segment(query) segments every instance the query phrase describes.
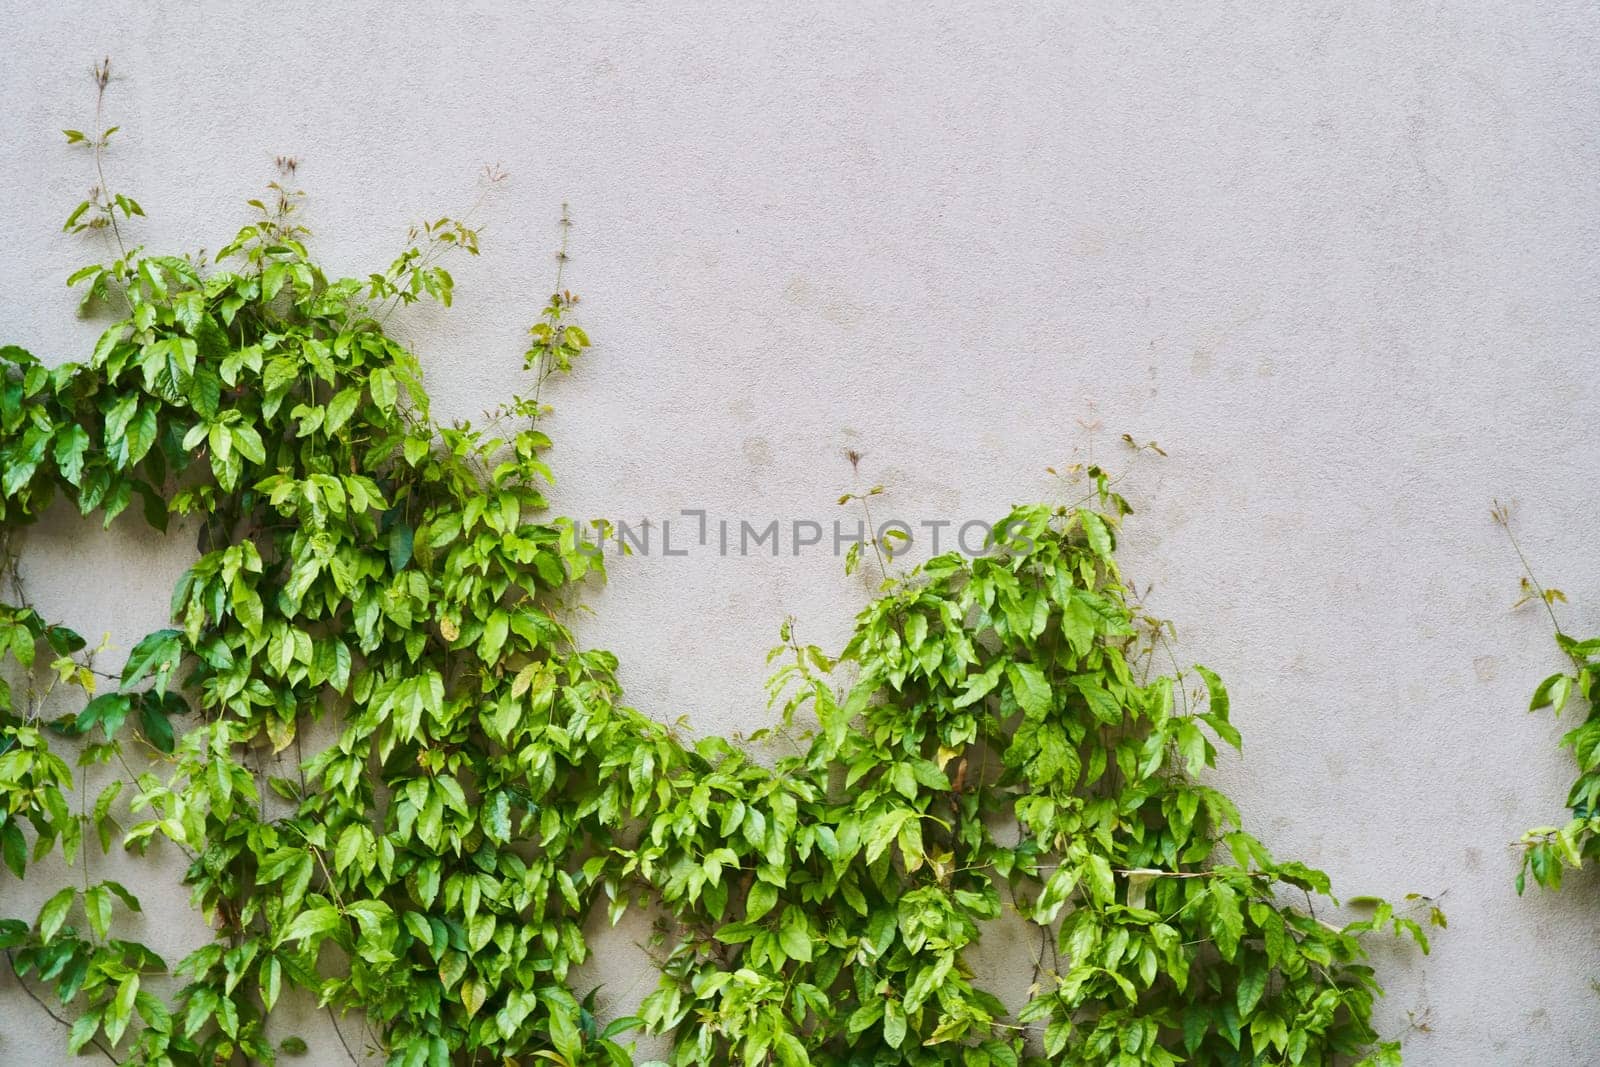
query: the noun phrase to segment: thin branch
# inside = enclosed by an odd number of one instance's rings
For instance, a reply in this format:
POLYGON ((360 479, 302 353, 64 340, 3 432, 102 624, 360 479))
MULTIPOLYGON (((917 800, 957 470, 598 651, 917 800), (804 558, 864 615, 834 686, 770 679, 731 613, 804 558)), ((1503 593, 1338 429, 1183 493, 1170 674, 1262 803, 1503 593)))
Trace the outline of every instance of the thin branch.
POLYGON ((887 568, 882 553, 867 499, 870 493, 859 497, 867 521, 869 538, 875 553, 880 570, 880 574, 884 581, 888 580, 887 568))
POLYGON ((361 1067, 361 1061, 351 1049, 343 1034, 331 1003, 326 1009, 335 1033, 351 1062, 357 1067, 361 1067))
MULTIPOLYGON (((17 986, 47 1014, 58 1023, 70 1030, 74 1025, 53 1010, 47 1002, 31 989, 21 975, 16 973, 14 956, 11 950, 7 948, 5 955, 8 963, 17 979, 17 986)), ((89 1042, 113 1064, 119 1063, 115 1055, 101 1041, 98 1037, 92 1037, 89 1042)))
POLYGON ((1549 617, 1556 635, 1563 635, 1559 621, 1553 610, 1550 598, 1538 581, 1511 527, 1508 510, 1496 500, 1493 501, 1492 516, 1503 529, 1519 560, 1526 578, 1535 590, 1549 617))
MULTIPOLYGON (((561 243, 555 254, 557 265, 552 301, 553 306, 561 294, 565 267, 569 258, 568 251, 572 222, 568 203, 563 201, 561 217, 558 224, 561 231, 561 243)), ((542 347, 533 372, 535 380, 531 422, 536 425, 539 419, 543 384, 553 371, 548 365, 548 345, 542 347)), ((557 309, 548 315, 553 329, 560 316, 560 305, 556 305, 557 309)))
POLYGON ((127 252, 116 217, 116 203, 107 185, 102 162, 103 150, 107 142, 103 117, 103 106, 106 88, 110 78, 110 58, 106 58, 94 66, 93 74, 97 90, 96 107, 95 138, 92 148, 94 163, 100 186, 100 191, 107 203, 107 216, 122 259, 127 259, 127 252))

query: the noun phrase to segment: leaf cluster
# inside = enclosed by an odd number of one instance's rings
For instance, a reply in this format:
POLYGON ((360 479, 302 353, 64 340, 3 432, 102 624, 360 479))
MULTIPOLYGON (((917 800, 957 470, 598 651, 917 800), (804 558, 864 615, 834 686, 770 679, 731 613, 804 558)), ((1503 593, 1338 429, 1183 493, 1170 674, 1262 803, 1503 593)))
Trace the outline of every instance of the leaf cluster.
POLYGON ((1585 860, 1600 857, 1600 638, 1577 640, 1557 630, 1555 640, 1570 662, 1571 669, 1550 675, 1540 682, 1530 699, 1530 712, 1548 708, 1558 716, 1571 705, 1578 707, 1581 721, 1561 738, 1560 746, 1570 750, 1579 770, 1565 800, 1571 816, 1563 825, 1534 827, 1523 835, 1522 867, 1515 879, 1518 892, 1524 892, 1529 875, 1543 889, 1560 889, 1565 871, 1582 867, 1585 860))

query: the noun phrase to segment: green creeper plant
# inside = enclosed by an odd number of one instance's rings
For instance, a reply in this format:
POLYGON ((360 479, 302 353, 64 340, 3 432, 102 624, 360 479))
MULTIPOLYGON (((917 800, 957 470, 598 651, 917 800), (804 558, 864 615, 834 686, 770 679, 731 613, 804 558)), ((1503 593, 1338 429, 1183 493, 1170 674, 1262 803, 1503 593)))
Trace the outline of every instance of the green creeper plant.
POLYGON ((1558 717, 1571 704, 1580 709, 1581 721, 1561 738, 1561 746, 1571 750, 1579 772, 1568 792, 1566 803, 1571 815, 1565 824, 1535 827, 1524 834, 1521 866, 1515 882, 1519 894, 1525 890, 1529 874, 1544 889, 1559 890, 1565 870, 1581 868, 1585 859, 1600 857, 1600 702, 1600 637, 1578 640, 1562 630, 1554 605, 1567 602, 1563 591, 1539 583, 1512 529, 1508 508, 1496 502, 1490 514, 1505 531, 1522 568, 1521 595, 1516 605, 1538 601, 1549 618, 1557 646, 1569 662, 1569 669, 1552 674, 1538 684, 1529 703, 1530 712, 1548 708, 1558 717))
POLYGON ((106 189, 102 159, 113 129, 67 135, 92 151, 100 184, 66 225, 112 234, 116 256, 72 275, 89 305, 115 317, 85 361, 47 366, 17 347, 0 348, 0 645, 16 685, 0 684, 0 859, 16 880, 52 851, 80 870, 33 915, 0 918, 0 945, 27 993, 71 1025, 66 1047, 140 1065, 270 1064, 305 1041, 269 1039, 267 1022, 290 988, 367 1019, 390 1065, 632 1063, 628 1031, 669 1035, 671 1064, 891 1065, 1396 1063, 1399 1049, 1371 1026, 1378 980, 1363 960, 1365 937, 1381 929, 1427 941, 1420 924, 1379 901, 1363 920, 1336 925, 1314 910, 1331 888, 1321 871, 1273 857, 1202 773, 1238 737, 1217 675, 1155 669, 1167 637, 1132 597, 1114 558, 1125 502, 1099 467, 1079 504, 1015 508, 984 557, 940 556, 883 585, 839 656, 800 643, 785 624, 772 706, 800 750, 767 766, 723 738, 690 743, 623 703, 612 654, 581 648, 561 619, 603 563, 571 521, 547 516, 542 387, 590 347, 560 281, 529 336, 533 395, 512 397, 485 426, 433 420, 418 358, 383 329, 393 308, 453 293, 441 255, 478 246, 469 221, 437 219, 386 269, 364 279, 327 277, 307 251, 291 159, 247 226, 215 258, 156 256, 123 242, 139 205, 106 189), (171 594, 171 625, 139 640, 119 675, 103 675, 83 640, 30 605, 16 560, 21 536, 57 499, 111 526, 130 510, 161 531, 176 517, 198 534, 197 556, 171 594), (184 882, 214 937, 173 965, 174 995, 154 991, 167 961, 117 932, 136 896, 91 869, 113 845, 185 862, 184 882), (658 910, 661 982, 634 1017, 603 1020, 572 974, 590 953, 584 925, 603 906, 613 921, 638 901, 658 910), (1028 1002, 1009 1006, 982 986, 968 955, 988 924, 1004 914, 1034 925, 1041 939, 1028 1002), (77 753, 77 771, 51 746, 66 739, 77 753))
MULTIPOLYGON (((629 866, 655 885, 681 925, 659 989, 640 1009, 647 1026, 676 1032, 673 1065, 719 1062, 803 1064, 1146 1064, 1268 1062, 1320 1063, 1369 1050, 1377 1038, 1368 1023, 1377 981, 1361 960, 1361 936, 1383 926, 1427 942, 1420 926, 1379 901, 1371 918, 1339 927, 1316 917, 1311 898, 1329 892, 1325 874, 1278 859, 1239 826, 1228 798, 1192 777, 1214 762, 1216 741, 1238 745, 1223 684, 1210 670, 1194 668, 1199 690, 1150 669, 1160 627, 1131 604, 1114 559, 1116 527, 1128 506, 1094 467, 1096 508, 1031 505, 1009 513, 994 553, 974 560, 941 555, 894 582, 858 618, 855 634, 838 661, 785 635, 790 661, 775 678, 785 725, 804 709, 818 724, 808 749, 765 772, 718 740, 688 754, 693 770, 662 798, 629 866), (1044 941, 1030 1001, 1014 1015, 978 983, 966 955, 986 924, 1008 910, 1039 927, 1044 941), (839 700, 830 679, 847 664, 856 679, 839 700), (1035 1023, 1044 1029, 1038 1047, 1024 1039, 1035 1023)), ((1368 1062, 1394 1060, 1395 1045, 1381 1044, 1368 1062)))

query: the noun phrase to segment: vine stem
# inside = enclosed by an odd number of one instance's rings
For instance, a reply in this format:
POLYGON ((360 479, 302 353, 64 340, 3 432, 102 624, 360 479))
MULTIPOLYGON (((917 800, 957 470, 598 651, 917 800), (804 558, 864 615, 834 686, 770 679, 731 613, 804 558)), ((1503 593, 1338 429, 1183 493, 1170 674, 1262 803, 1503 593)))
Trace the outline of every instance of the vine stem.
MULTIPOLYGON (((70 1029, 73 1025, 60 1015, 42 998, 32 990, 20 974, 16 974, 15 961, 12 951, 7 948, 5 955, 8 963, 17 979, 17 986, 47 1014, 61 1025, 70 1029)), ((106 1047, 98 1037, 92 1037, 89 1042, 113 1064, 119 1062, 111 1050, 106 1047)))
POLYGON ((569 203, 564 201, 562 205, 562 214, 559 224, 562 229, 561 244, 556 254, 557 268, 554 291, 560 293, 564 277, 564 271, 568 258, 568 251, 570 230, 572 226, 569 203))
POLYGON ((90 881, 87 803, 88 779, 88 765, 80 766, 79 786, 80 794, 80 805, 79 816, 80 824, 79 847, 81 854, 84 892, 87 896, 90 881))
POLYGON ((110 59, 107 57, 94 66, 94 78, 97 90, 95 123, 96 137, 92 149, 95 167, 101 194, 107 201, 107 215, 121 258, 127 259, 127 250, 116 217, 116 206, 106 180, 102 160, 103 150, 107 142, 103 117, 103 106, 106 89, 110 78, 110 59))
MULTIPOLYGON (((557 265, 553 292, 552 305, 562 291, 565 266, 568 260, 568 249, 572 224, 569 203, 564 201, 560 220, 561 236, 560 246, 555 254, 557 265)), ((533 399, 532 420, 535 425, 539 418, 543 383, 549 377, 547 345, 541 349, 535 370, 535 381, 533 399)), ((559 304, 556 309, 547 315, 553 331, 561 314, 559 304)))
POLYGON ((361 1067, 361 1061, 353 1052, 343 1034, 336 1015, 331 1004, 325 1007, 337 1038, 352 1063, 357 1067, 361 1067))
POLYGON ((1564 634, 1546 591, 1539 582, 1511 527, 1508 509, 1494 499, 1491 513, 1493 518, 1503 529, 1521 565, 1525 576, 1536 592, 1549 617, 1555 633, 1559 635, 1564 634))
POLYGON ((887 568, 882 554, 868 502, 864 495, 860 499, 867 523, 869 540, 873 547, 883 580, 888 581, 887 568))

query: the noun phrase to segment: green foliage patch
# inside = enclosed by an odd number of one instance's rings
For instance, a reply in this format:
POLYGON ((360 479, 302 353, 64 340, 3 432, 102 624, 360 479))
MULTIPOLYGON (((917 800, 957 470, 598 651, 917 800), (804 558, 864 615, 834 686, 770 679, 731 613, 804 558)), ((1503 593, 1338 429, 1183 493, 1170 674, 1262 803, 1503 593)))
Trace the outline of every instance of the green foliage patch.
POLYGON ((1557 647, 1569 662, 1570 669, 1549 675, 1536 686, 1529 703, 1529 712, 1549 708, 1558 718, 1569 706, 1578 707, 1582 720, 1561 738, 1560 746, 1571 750, 1578 772, 1566 800, 1571 815, 1564 824, 1533 827, 1522 836, 1522 863, 1515 884, 1519 894, 1525 891, 1530 874, 1537 885, 1550 890, 1559 890, 1566 870, 1581 868, 1585 860, 1600 857, 1600 683, 1600 636, 1580 641, 1562 630, 1554 605, 1567 602, 1562 590, 1539 584, 1512 530, 1509 510, 1496 501, 1491 515, 1503 527, 1523 568, 1522 595, 1517 604, 1540 603, 1549 618, 1557 647))
MULTIPOLYGON (((1166 638, 1130 597, 1113 555, 1126 503, 1097 468, 1085 505, 1017 507, 989 555, 938 557, 884 585, 838 656, 800 644, 786 624, 773 686, 775 714, 803 743, 769 767, 716 737, 692 744, 623 703, 612 654, 580 648, 562 619, 600 564, 567 521, 549 518, 539 385, 588 349, 567 292, 551 297, 531 335, 532 396, 516 396, 484 426, 435 422, 416 357, 383 329, 390 309, 453 291, 439 254, 477 244, 467 223, 439 219, 391 266, 364 279, 328 278, 308 253, 291 190, 279 186, 213 264, 122 247, 121 227, 143 212, 133 200, 97 190, 67 225, 112 233, 119 254, 72 276, 90 306, 116 315, 85 362, 45 366, 17 347, 0 349, 0 530, 9 585, 0 634, 17 685, 0 684, 0 857, 17 880, 53 851, 79 870, 34 916, 0 919, 0 943, 25 989, 71 1024, 67 1047, 137 1064, 265 1063, 307 1050, 301 1038, 269 1039, 267 1021, 291 988, 365 1017, 389 1064, 630 1064, 629 1031, 670 1035, 672 1065, 1318 1064, 1399 1061, 1370 1023, 1379 986, 1362 945, 1378 929, 1426 940, 1420 925, 1379 901, 1365 920, 1333 924, 1325 874, 1272 855, 1200 773, 1239 738, 1217 675, 1154 669, 1166 638), (199 555, 171 593, 171 625, 142 639, 117 677, 101 675, 84 640, 29 607, 16 567, 17 535, 59 500, 110 525, 131 511, 160 530, 178 516, 199 533, 199 555), (185 858, 184 882, 215 938, 171 966, 176 994, 155 993, 167 961, 117 933, 137 897, 92 869, 112 846, 185 858), (572 971, 589 957, 586 924, 640 903, 658 912, 660 984, 633 1017, 602 1020, 572 971), (1038 930, 1028 1001, 1008 1006, 982 985, 969 956, 986 924, 1006 915, 1038 930), (293 775, 273 775, 277 755, 292 752, 293 775), (313 723, 334 740, 307 751, 313 723), (51 748, 67 738, 79 766, 51 748)), ((100 159, 112 130, 70 136, 100 159)))

